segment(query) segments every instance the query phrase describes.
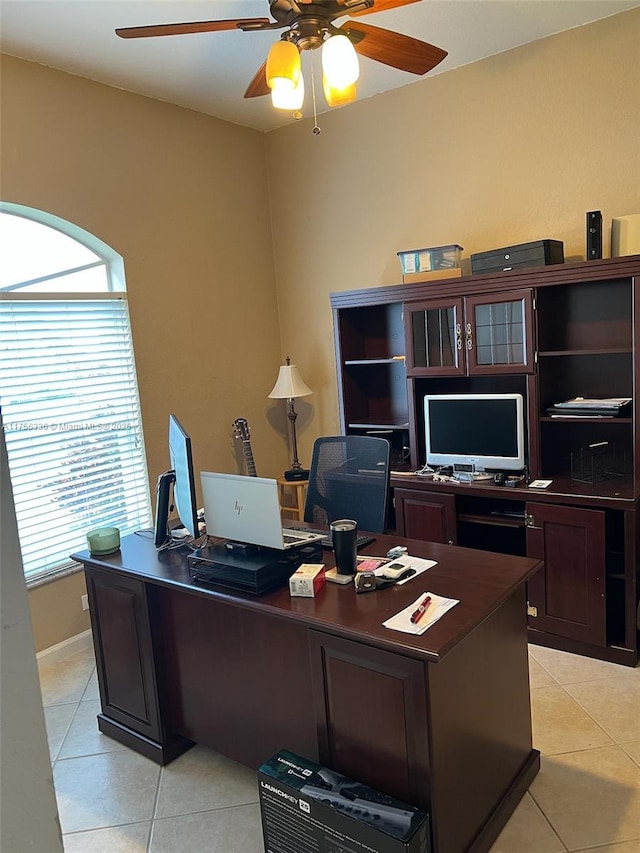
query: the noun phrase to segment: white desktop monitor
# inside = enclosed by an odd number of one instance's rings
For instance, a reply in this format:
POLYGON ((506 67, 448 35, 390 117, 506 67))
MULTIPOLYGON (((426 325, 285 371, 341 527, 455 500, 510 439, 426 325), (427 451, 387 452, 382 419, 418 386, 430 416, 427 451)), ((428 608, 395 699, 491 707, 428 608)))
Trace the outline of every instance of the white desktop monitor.
POLYGON ((454 466, 467 466, 474 471, 496 470, 521 471, 525 466, 526 458, 523 396, 517 393, 493 394, 460 393, 440 395, 426 395, 424 399, 426 461, 431 467, 454 466))

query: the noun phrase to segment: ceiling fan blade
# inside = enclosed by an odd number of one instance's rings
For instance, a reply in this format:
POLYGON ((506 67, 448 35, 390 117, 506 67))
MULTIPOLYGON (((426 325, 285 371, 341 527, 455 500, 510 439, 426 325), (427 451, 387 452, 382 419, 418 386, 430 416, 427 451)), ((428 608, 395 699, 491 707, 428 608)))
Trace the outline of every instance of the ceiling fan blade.
POLYGON ((173 35, 199 33, 230 30, 240 28, 245 24, 257 25, 273 23, 267 18, 242 18, 228 20, 165 24, 145 26, 120 28, 114 30, 120 38, 140 38, 173 35))
POLYGON ((413 74, 422 75, 431 70, 447 56, 447 52, 430 44, 402 34, 358 22, 348 21, 338 29, 351 36, 356 52, 371 59, 413 74))
MULTIPOLYGON (((372 8, 366 9, 356 12, 351 13, 346 10, 345 11, 353 17, 384 11, 422 1, 420 0, 374 0, 374 4, 372 8)), ((342 5, 348 6, 349 0, 337 0, 342 5)))
POLYGON ((244 98, 251 98, 265 95, 270 93, 270 89, 267 84, 266 79, 266 60, 259 69, 250 83, 244 95, 244 98))

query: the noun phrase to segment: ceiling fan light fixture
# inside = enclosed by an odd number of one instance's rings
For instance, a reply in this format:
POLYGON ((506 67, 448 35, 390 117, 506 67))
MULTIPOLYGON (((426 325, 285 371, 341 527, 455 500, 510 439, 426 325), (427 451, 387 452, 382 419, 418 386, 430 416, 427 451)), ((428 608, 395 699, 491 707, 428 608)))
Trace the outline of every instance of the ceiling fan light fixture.
POLYGON ((271 89, 271 98, 273 107, 284 110, 291 111, 301 110, 304 100, 304 83, 303 76, 300 75, 298 83, 293 90, 289 86, 277 85, 271 89))
POLYGON ((357 54, 353 45, 347 36, 339 34, 330 37, 322 45, 322 66, 324 74, 330 87, 334 89, 342 90, 355 83, 359 76, 359 66, 357 54))
POLYGON ((278 88, 281 90, 288 89, 293 92, 301 78, 301 64, 298 49, 294 44, 286 40, 279 40, 272 45, 268 55, 266 69, 266 81, 270 89, 278 88))
POLYGON ((355 82, 341 89, 335 88, 330 86, 324 74, 323 75, 323 92, 328 106, 332 108, 342 106, 351 103, 356 100, 357 94, 357 88, 355 82))

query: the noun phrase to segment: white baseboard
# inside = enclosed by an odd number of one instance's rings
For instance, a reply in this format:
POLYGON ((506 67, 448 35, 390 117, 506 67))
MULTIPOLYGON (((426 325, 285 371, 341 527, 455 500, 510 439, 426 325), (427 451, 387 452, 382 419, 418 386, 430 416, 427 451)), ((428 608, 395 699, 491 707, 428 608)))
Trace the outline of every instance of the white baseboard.
POLYGON ((37 653, 36 657, 39 664, 53 664, 73 656, 78 656, 82 657, 85 652, 87 657, 91 657, 93 653, 92 631, 90 629, 81 633, 37 653))

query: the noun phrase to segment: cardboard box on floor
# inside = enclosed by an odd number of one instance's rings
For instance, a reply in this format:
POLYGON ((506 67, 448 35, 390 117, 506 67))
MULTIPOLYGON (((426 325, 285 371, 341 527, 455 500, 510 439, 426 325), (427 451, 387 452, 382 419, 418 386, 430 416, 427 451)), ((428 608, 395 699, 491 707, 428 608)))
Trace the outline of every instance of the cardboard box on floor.
POLYGON ((417 809, 327 768, 282 749, 258 770, 259 793, 265 853, 299 853, 303 850, 316 850, 320 853, 431 853, 429 816, 417 809))

